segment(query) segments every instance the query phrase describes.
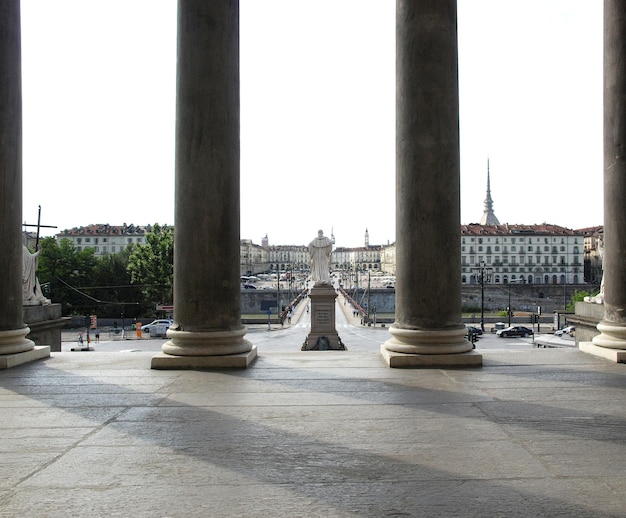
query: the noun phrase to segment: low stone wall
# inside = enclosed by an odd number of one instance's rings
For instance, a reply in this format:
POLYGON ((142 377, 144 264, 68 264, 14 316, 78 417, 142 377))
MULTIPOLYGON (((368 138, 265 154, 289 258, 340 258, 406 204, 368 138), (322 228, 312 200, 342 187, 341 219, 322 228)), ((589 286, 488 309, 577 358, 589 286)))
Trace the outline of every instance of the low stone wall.
POLYGON ((23 319, 26 325, 30 328, 30 332, 27 338, 31 340, 37 345, 45 345, 50 346, 51 352, 61 352, 61 328, 66 325, 70 317, 62 317, 62 309, 61 304, 51 304, 44 306, 23 306, 23 319))
POLYGON ((594 336, 600 334, 596 326, 604 316, 604 305, 585 302, 577 302, 575 305, 575 314, 569 316, 568 321, 576 326, 575 338, 577 346, 581 342, 590 342, 594 336))

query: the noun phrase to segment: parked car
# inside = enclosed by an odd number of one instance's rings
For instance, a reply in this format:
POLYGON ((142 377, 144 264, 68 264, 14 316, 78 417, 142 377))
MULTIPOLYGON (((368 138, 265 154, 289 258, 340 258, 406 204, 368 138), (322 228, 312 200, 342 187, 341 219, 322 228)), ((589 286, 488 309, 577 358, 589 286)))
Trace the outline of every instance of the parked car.
POLYGON ((482 329, 474 326, 467 326, 467 332, 469 333, 473 333, 477 335, 482 335, 483 333, 482 329))
POLYGON ((565 334, 570 336, 574 336, 575 332, 575 326, 568 326, 562 329, 561 329, 554 332, 554 335, 558 336, 562 336, 565 334))
POLYGON ((243 287, 245 289, 251 289, 255 290, 258 288, 253 284, 244 284, 243 287))
POLYGON ((496 331, 496 335, 500 337, 524 337, 531 336, 535 333, 532 330, 523 326, 511 326, 506 328, 496 331))
POLYGON ((173 323, 173 320, 167 319, 157 319, 148 324, 144 325, 142 325, 141 330, 143 332, 149 333, 151 328, 153 328, 160 325, 165 325, 167 330, 173 323))

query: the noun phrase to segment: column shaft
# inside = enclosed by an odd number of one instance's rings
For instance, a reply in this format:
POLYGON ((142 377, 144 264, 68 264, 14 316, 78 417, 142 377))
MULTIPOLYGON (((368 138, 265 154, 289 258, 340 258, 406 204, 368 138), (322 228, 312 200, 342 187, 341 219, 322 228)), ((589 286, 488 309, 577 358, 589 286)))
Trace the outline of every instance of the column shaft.
POLYGON ((21 73, 20 4, 20 0, 3 0, 0 4, 0 244, 0 354, 10 354, 31 350, 34 346, 33 342, 24 338, 29 331, 23 321, 22 294, 22 282, 23 262, 21 226, 22 212, 22 118, 21 73))
POLYGON ((593 344, 614 349, 626 349, 626 155, 626 4, 621 0, 605 0, 604 7, 604 255, 603 260, 604 286, 604 319, 597 325, 602 334, 593 338, 593 344))
POLYGON ((461 321, 460 223, 460 175, 457 22, 456 0, 397 0, 396 61, 397 65, 396 136, 396 266, 396 321, 391 329, 393 338, 384 345, 389 351, 434 355, 467 352, 473 347, 464 337, 465 331, 461 321))
POLYGON ((250 351, 252 345, 242 338, 246 331, 241 324, 239 268, 240 179, 239 172, 240 159, 239 136, 239 9, 237 0, 178 0, 178 28, 175 211, 174 292, 174 324, 168 333, 171 340, 163 346, 163 352, 174 355, 203 356, 234 354, 250 351))

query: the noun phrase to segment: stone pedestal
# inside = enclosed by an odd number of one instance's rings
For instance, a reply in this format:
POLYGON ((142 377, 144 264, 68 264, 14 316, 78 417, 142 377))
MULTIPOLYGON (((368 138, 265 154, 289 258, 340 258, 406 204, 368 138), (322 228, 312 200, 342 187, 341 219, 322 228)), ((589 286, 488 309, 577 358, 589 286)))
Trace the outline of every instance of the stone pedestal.
POLYGON ((61 352, 61 329, 71 317, 62 317, 62 309, 61 304, 48 304, 50 305, 28 306, 23 306, 23 318, 26 325, 30 328, 30 332, 27 337, 37 345, 48 345, 52 352, 61 352))
POLYGON ((311 290, 309 296, 311 308, 311 331, 302 347, 302 351, 319 350, 346 350, 336 330, 335 323, 335 301, 337 294, 332 286, 323 284, 316 284, 311 290))
POLYGON ((37 360, 45 359, 50 357, 50 347, 46 346, 35 346, 31 349, 20 353, 10 354, 4 354, 0 355, 0 370, 8 369, 14 367, 37 360))

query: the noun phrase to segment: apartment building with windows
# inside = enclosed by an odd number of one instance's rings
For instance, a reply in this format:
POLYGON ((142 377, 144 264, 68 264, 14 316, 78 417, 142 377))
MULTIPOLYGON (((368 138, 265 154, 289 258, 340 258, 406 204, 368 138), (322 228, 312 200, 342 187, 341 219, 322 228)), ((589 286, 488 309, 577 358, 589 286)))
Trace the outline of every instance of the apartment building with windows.
POLYGON ((584 233, 551 224, 529 225, 489 225, 471 224, 461 226, 461 284, 480 284, 480 268, 489 268, 489 282, 495 284, 521 283, 528 284, 582 284, 584 280, 584 265, 583 261, 584 243, 584 233))
POLYGON ((130 225, 124 224, 120 226, 105 224, 93 224, 87 226, 75 227, 56 234, 57 241, 64 239, 69 239, 78 251, 90 248, 94 250, 94 256, 98 257, 113 253, 118 253, 122 251, 131 244, 146 244, 146 235, 152 231, 151 225, 142 226, 131 224, 130 225))

